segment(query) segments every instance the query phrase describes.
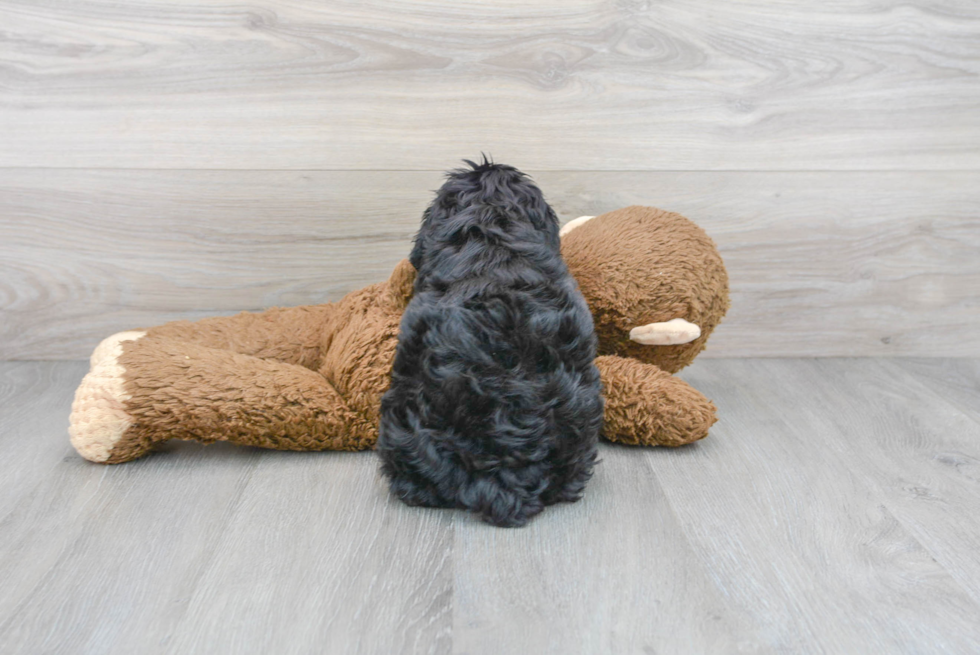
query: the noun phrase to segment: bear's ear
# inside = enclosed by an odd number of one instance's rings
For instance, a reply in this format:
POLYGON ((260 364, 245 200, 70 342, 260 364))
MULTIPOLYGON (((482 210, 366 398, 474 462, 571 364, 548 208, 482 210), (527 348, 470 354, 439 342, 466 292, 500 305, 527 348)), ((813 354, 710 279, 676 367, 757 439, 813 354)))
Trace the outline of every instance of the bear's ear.
POLYGON ((581 216, 566 223, 562 226, 559 232, 559 236, 563 237, 573 230, 595 217, 596 216, 581 216))
POLYGON ((389 304, 395 309, 401 311, 407 306, 412 297, 414 285, 416 277, 416 270, 409 259, 403 259, 396 266, 388 280, 386 292, 389 304))

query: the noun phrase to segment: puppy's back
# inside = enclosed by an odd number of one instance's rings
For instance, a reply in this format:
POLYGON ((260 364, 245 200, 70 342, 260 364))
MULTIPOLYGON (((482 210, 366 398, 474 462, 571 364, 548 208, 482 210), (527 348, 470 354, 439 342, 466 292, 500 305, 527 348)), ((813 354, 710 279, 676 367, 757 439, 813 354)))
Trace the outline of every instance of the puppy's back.
POLYGON ((603 411, 591 315, 560 256, 557 220, 535 186, 513 168, 485 165, 451 175, 427 213, 412 256, 419 273, 415 294, 403 318, 390 389, 383 399, 378 447, 394 493, 410 504, 466 508, 497 525, 521 525, 549 503, 577 500, 592 472, 603 411))

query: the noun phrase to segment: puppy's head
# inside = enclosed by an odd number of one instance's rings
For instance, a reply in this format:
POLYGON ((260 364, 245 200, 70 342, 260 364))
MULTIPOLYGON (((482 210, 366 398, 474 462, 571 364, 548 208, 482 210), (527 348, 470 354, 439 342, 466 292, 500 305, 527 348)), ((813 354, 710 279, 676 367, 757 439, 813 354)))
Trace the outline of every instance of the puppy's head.
POLYGON ((632 206, 592 218, 566 224, 562 241, 562 254, 592 311, 601 354, 636 358, 672 373, 689 364, 704 348, 708 338, 729 307, 727 272, 715 245, 703 230, 681 215, 647 207, 632 206))
POLYGON ((427 267, 438 265, 433 259, 452 257, 469 248, 474 250, 487 245, 505 245, 511 249, 541 252, 543 245, 548 252, 556 253, 560 250, 558 218, 538 188, 526 175, 514 167, 490 162, 485 158, 479 164, 466 160, 468 167, 450 171, 432 203, 425 211, 410 257, 411 264, 422 274, 427 267))

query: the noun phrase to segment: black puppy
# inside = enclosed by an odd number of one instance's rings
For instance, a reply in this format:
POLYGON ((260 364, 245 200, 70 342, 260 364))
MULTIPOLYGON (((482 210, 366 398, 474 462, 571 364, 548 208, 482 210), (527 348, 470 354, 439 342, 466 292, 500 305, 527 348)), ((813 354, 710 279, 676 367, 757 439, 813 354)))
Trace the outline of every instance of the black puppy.
POLYGON ((424 214, 410 259, 418 273, 413 296, 403 317, 389 391, 383 396, 378 449, 393 492, 409 505, 468 508, 496 526, 520 526, 550 503, 579 500, 593 469, 603 410, 599 371, 595 368, 596 343, 590 311, 561 257, 558 219, 536 186, 519 170, 485 161, 451 173, 424 214))

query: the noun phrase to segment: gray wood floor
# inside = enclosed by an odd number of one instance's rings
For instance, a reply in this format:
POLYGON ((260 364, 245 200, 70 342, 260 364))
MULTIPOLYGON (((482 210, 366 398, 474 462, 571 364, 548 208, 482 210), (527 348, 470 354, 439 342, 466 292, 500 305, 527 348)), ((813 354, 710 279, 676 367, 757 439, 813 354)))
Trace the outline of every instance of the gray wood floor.
POLYGON ((704 442, 674 451, 605 446, 595 479, 582 503, 550 509, 523 530, 487 527, 458 512, 411 509, 389 499, 372 453, 311 455, 176 443, 141 461, 113 468, 89 464, 72 453, 65 433, 70 397, 86 366, 76 362, 10 362, 0 366, 0 652, 5 653, 687 653, 977 653, 980 645, 980 360, 964 359, 715 359, 698 361, 682 375, 717 403, 721 419, 704 442))

